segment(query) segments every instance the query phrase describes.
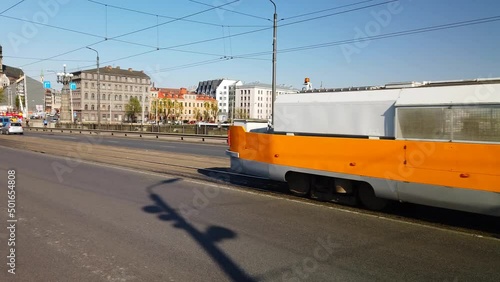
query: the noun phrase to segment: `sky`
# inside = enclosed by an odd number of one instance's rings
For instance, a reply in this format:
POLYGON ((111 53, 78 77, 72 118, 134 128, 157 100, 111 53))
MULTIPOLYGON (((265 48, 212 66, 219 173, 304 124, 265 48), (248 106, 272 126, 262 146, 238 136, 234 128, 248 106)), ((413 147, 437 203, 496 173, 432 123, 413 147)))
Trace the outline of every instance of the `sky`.
MULTIPOLYGON (((142 70, 149 75, 157 87, 194 87, 201 81, 222 78, 241 80, 246 83, 258 82, 271 84, 272 78, 273 27, 274 7, 271 0, 10 0, 1 0, 0 5, 0 43, 3 47, 4 64, 22 68, 31 77, 39 80, 42 71, 45 79, 58 89, 55 72, 62 72, 65 63, 68 72, 96 68, 96 52, 85 48, 90 47, 98 51, 101 67, 108 65, 127 69, 142 70)), ((274 0, 277 8, 277 84, 301 89, 305 77, 309 77, 315 88, 325 88, 378 85, 396 82, 457 80, 500 76, 500 1, 488 0, 274 0)))

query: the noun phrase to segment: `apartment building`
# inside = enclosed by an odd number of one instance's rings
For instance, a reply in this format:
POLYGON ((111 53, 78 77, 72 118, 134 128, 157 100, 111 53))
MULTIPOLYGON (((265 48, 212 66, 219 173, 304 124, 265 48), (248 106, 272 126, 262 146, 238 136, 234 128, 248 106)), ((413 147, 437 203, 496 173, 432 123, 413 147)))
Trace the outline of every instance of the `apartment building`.
POLYGON ((157 114, 159 121, 164 119, 180 121, 196 121, 202 119, 214 121, 217 119, 217 114, 207 109, 206 104, 207 102, 213 110, 213 105, 217 103, 216 99, 208 95, 198 94, 195 92, 190 92, 185 88, 176 89, 172 88, 151 88, 151 94, 152 100, 150 104, 151 112, 151 119, 155 120, 157 114), (170 101, 171 105, 167 105, 170 101), (208 113, 204 114, 206 110, 208 113))
MULTIPOLYGON (((235 117, 233 118, 260 119, 270 119, 272 112, 272 85, 257 83, 252 83, 250 84, 246 84, 236 87, 235 96, 235 103, 233 104, 231 98, 231 105, 229 110, 230 118, 235 117), (232 114, 234 109, 234 115, 232 114)), ((293 93, 297 93, 299 91, 290 87, 276 86, 276 96, 280 95, 293 93)))
POLYGON ((227 121, 229 118, 230 100, 232 100, 232 97, 235 87, 243 85, 241 81, 237 80, 225 79, 214 79, 216 80, 200 81, 195 93, 199 94, 204 94, 212 97, 216 99, 218 107, 218 114, 217 121, 227 121))
MULTIPOLYGON (((149 111, 151 78, 142 71, 136 71, 131 68, 127 69, 122 69, 119 67, 106 66, 99 69, 100 100, 99 102, 100 106, 101 122, 121 122, 125 120, 126 113, 125 106, 129 101, 131 97, 135 97, 141 102, 146 118, 149 111)), ((77 89, 72 91, 73 109, 78 121, 87 122, 97 122, 98 101, 97 69, 90 69, 73 72, 72 82, 76 83, 77 89)), ((67 112, 70 108, 70 104, 67 100, 69 95, 63 95, 62 108, 67 112)))

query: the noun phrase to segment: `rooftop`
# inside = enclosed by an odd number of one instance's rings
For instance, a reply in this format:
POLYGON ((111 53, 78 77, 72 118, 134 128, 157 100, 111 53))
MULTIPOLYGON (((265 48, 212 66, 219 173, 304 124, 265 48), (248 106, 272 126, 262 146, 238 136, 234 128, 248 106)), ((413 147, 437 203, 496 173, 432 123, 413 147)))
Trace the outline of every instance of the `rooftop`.
MULTIPOLYGON (((150 77, 141 70, 139 71, 134 70, 131 68, 125 69, 121 69, 119 66, 115 67, 110 66, 107 66, 99 68, 99 73, 102 74, 107 74, 121 76, 131 76, 150 79, 150 77)), ((93 69, 83 70, 72 73, 76 75, 80 73, 97 73, 97 68, 93 69)))

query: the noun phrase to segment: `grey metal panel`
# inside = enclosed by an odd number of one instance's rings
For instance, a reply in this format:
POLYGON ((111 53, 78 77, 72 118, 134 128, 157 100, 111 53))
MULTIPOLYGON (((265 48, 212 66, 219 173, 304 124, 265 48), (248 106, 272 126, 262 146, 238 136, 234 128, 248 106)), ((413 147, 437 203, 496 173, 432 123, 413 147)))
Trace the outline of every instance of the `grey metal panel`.
POLYGON ((231 157, 230 159, 231 169, 232 170, 236 172, 246 174, 258 176, 265 178, 269 178, 269 164, 260 162, 252 161, 247 160, 235 157, 231 157))
POLYGON ((269 175, 271 179, 279 181, 285 181, 285 177, 286 173, 291 171, 324 176, 336 178, 348 179, 357 181, 361 181, 369 183, 374 189, 376 196, 382 198, 393 200, 398 200, 396 182, 383 179, 362 176, 331 172, 308 169, 275 165, 269 165, 269 175))
POLYGON ((356 93, 343 93, 339 92, 281 95, 276 99, 275 108, 276 115, 274 127, 275 132, 326 134, 370 136, 387 137, 395 137, 394 129, 395 103, 401 90, 397 89, 396 90, 366 91, 360 91, 356 93))
POLYGON ((414 183, 400 183, 398 185, 398 193, 401 201, 409 202, 413 203, 440 207, 459 210, 476 213, 485 214, 496 216, 500 216, 500 193, 491 192, 467 189, 455 188, 414 183))
POLYGON ((279 181, 285 181, 285 174, 290 171, 361 181, 369 183, 373 187, 377 197, 393 200, 398 200, 411 203, 433 206, 495 216, 500 216, 500 193, 458 188, 453 188, 442 186, 401 182, 377 178, 315 170, 276 165, 272 165, 265 163, 245 160, 237 158, 231 158, 231 168, 235 168, 239 172, 255 175, 279 181))

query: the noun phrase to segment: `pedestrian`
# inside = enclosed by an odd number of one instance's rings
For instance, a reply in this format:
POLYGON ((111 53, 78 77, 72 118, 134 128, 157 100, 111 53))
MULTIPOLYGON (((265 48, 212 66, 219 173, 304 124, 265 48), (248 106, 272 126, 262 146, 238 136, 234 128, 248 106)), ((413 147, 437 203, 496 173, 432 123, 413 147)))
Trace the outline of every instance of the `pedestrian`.
POLYGON ((45 118, 43 122, 45 129, 47 126, 47 121, 45 118))
POLYGON ((26 126, 29 127, 29 121, 30 120, 26 119, 26 126))

